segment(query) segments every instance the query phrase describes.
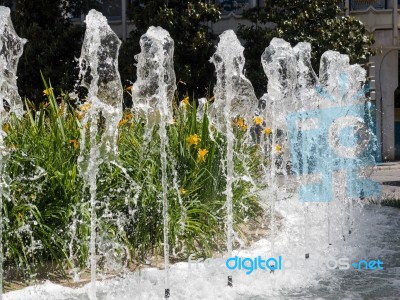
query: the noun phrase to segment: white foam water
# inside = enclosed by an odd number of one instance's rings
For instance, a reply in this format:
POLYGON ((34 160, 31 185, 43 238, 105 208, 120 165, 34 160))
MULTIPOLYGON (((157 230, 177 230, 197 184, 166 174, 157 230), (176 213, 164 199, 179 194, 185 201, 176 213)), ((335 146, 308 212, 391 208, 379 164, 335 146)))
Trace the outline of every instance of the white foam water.
MULTIPOLYGON (((282 256, 283 268, 272 273, 268 270, 255 270, 251 275, 246 275, 244 270, 233 270, 233 288, 226 286, 227 269, 224 260, 218 259, 196 264, 184 262, 173 265, 170 270, 171 279, 169 286, 172 292, 171 299, 273 299, 291 297, 323 299, 329 295, 342 298, 375 298, 396 299, 400 291, 400 281, 398 276, 400 271, 400 259, 397 254, 400 249, 400 235, 397 229, 400 224, 400 210, 395 208, 372 206, 357 206, 354 213, 355 217, 354 232, 345 243, 339 236, 333 237, 331 247, 326 242, 326 216, 320 214, 321 204, 311 205, 309 214, 311 230, 310 250, 310 259, 304 260, 302 232, 303 216, 300 202, 294 198, 277 203, 276 211, 280 219, 280 224, 275 241, 275 256, 282 256), (339 270, 338 266, 331 270, 325 265, 334 266, 334 261, 344 257, 348 258, 350 262, 362 260, 379 259, 384 263, 385 270, 359 270, 352 267, 347 270, 339 270), (290 267, 289 259, 294 262, 297 258, 298 267, 290 267)), ((97 283, 98 299, 104 300, 143 299, 160 299, 164 291, 163 271, 150 267, 122 278, 106 280, 97 283)), ((34 286, 5 294, 5 300, 88 299, 87 293, 89 285, 76 289, 72 289, 48 282, 42 285, 34 286)), ((253 244, 249 249, 233 251, 233 255, 255 258, 259 255, 265 258, 270 257, 271 245, 270 238, 266 237, 253 244)))
POLYGON ((79 62, 80 68, 81 85, 88 90, 87 100, 89 107, 82 123, 80 146, 81 151, 78 161, 79 170, 84 182, 83 193, 88 188, 90 196, 90 242, 89 246, 91 275, 91 287, 88 294, 91 300, 96 300, 97 250, 98 241, 96 234, 98 217, 96 212, 97 202, 97 178, 100 164, 105 160, 109 160, 117 155, 117 146, 118 124, 122 117, 122 97, 123 91, 118 70, 118 55, 121 42, 109 26, 106 17, 95 10, 91 10, 86 18, 86 30, 79 62), (97 141, 100 130, 100 122, 104 126, 100 142, 97 141), (89 133, 89 152, 87 154, 86 137, 89 133))
MULTIPOLYGON (((15 113, 18 117, 22 116, 23 110, 22 100, 19 95, 17 85, 17 68, 19 59, 23 52, 23 48, 27 40, 19 37, 16 33, 13 26, 10 15, 10 10, 8 7, 0 6, 0 128, 6 123, 10 113, 15 113)), ((1 130, 0 137, 0 300, 2 299, 3 287, 3 245, 2 241, 3 231, 3 219, 2 215, 3 207, 3 196, 5 192, 6 183, 3 172, 8 155, 8 151, 4 142, 5 132, 1 130)))

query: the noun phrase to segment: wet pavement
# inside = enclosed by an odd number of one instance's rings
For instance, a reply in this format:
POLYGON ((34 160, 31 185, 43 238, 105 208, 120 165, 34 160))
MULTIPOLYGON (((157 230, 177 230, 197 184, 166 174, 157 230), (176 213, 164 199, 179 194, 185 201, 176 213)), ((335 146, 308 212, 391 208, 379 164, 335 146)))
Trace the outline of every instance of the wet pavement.
POLYGON ((400 161, 396 162, 390 162, 378 164, 374 169, 371 178, 381 184, 382 192, 382 200, 388 199, 389 200, 396 199, 400 199, 400 161))

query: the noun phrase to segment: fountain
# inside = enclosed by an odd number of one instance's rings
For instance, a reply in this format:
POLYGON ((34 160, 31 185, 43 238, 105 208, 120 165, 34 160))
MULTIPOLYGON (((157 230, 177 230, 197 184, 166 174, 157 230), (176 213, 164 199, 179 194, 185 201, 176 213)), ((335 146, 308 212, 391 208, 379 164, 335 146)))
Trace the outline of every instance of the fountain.
MULTIPOLYGON (((101 238, 97 232, 99 226, 97 180, 101 163, 112 161, 124 172, 129 173, 116 162, 118 154, 117 141, 118 125, 122 115, 122 91, 117 64, 120 41, 108 26, 106 18, 92 9, 86 19, 87 29, 79 63, 80 67, 81 85, 88 90, 87 103, 88 110, 82 121, 78 167, 84 182, 83 194, 89 193, 90 221, 90 259, 91 279, 88 297, 94 300, 104 291, 112 290, 107 299, 139 299, 164 296, 169 299, 171 287, 178 299, 196 298, 201 299, 254 297, 259 300, 266 296, 278 298, 310 290, 311 297, 321 297, 325 289, 303 289, 322 282, 316 278, 329 278, 339 287, 348 275, 332 274, 310 264, 329 255, 337 256, 343 251, 352 258, 379 253, 368 251, 370 238, 384 246, 388 243, 375 232, 363 232, 369 220, 363 218, 361 197, 375 197, 380 193, 377 184, 369 180, 369 168, 373 166, 377 140, 370 130, 371 107, 362 92, 366 73, 357 65, 349 65, 348 57, 329 50, 322 56, 319 76, 311 69, 311 46, 305 42, 293 47, 282 39, 273 39, 262 55, 261 61, 268 79, 268 91, 261 99, 265 106, 259 105, 250 82, 244 75, 243 49, 232 30, 222 33, 216 52, 211 59, 216 68, 217 82, 214 90, 215 100, 213 104, 201 103, 209 116, 211 139, 213 127, 226 138, 225 156, 222 163, 226 180, 225 194, 227 255, 257 256, 298 255, 302 257, 300 270, 292 269, 287 272, 255 272, 250 276, 237 272, 229 274, 227 288, 223 263, 215 269, 207 269, 206 264, 197 272, 195 280, 188 276, 187 264, 170 265, 170 236, 169 195, 176 194, 184 212, 183 201, 180 197, 173 159, 169 157, 168 127, 173 118, 172 103, 176 87, 173 60, 174 43, 167 31, 159 27, 151 27, 140 39, 141 52, 137 57, 137 80, 132 88, 133 114, 145 120, 144 140, 149 141, 155 128, 160 140, 161 189, 164 271, 148 268, 123 278, 96 283, 99 246, 101 238), (235 139, 232 121, 240 117, 248 124, 253 123, 253 117, 265 130, 259 141, 270 164, 261 164, 268 186, 263 194, 265 204, 270 207, 270 231, 267 237, 254 244, 251 249, 242 248, 234 249, 234 243, 238 240, 233 229, 233 188, 239 176, 247 176, 235 172, 235 139), (360 251, 360 243, 364 246, 365 252, 360 251), (170 188, 167 182, 174 182, 170 188)), ((1 75, 1 96, 9 103, 11 112, 21 113, 21 102, 16 91, 15 72, 24 41, 16 36, 9 19, 9 10, 0 8, 0 17, 7 31, 0 40, 3 44, 0 61, 8 71, 1 75), (12 49, 6 48, 10 41, 14 42, 12 49)), ((87 299, 87 289, 68 289, 47 283, 24 292, 8 293, 6 299, 87 299)), ((382 216, 370 220, 374 225, 387 224, 382 216)), ((379 229, 386 237, 389 233, 386 225, 379 229)), ((0 105, 2 124, 5 107, 0 105)), ((247 131, 248 141, 255 142, 247 131)), ((399 213, 389 212, 394 219, 399 213)), ((1 163, 6 159, 2 151, 1 163)), ((2 138, 0 146, 4 148, 2 138)))
MULTIPOLYGON (((363 194, 371 197, 379 195, 379 185, 369 180, 366 168, 373 166, 377 142, 375 135, 369 129, 371 119, 368 104, 362 91, 365 79, 365 71, 358 65, 349 65, 348 57, 332 51, 325 52, 321 59, 321 67, 318 79, 311 67, 311 46, 306 43, 299 43, 294 49, 284 40, 274 38, 263 54, 262 59, 263 66, 268 79, 268 93, 263 96, 266 101, 266 119, 273 132, 272 145, 278 144, 286 150, 279 165, 271 163, 270 176, 272 203, 272 242, 275 234, 274 213, 275 200, 280 200, 279 195, 291 179, 287 171, 296 174, 294 183, 298 186, 300 199, 303 203, 304 225, 304 247, 306 260, 310 257, 308 242, 310 238, 309 232, 308 213, 310 202, 327 202, 327 243, 331 245, 332 212, 344 211, 347 225, 341 222, 342 236, 345 240, 346 231, 350 233, 352 202, 363 194)), ((271 153, 271 162, 277 161, 277 150, 271 153)))
MULTIPOLYGON (((158 131, 160 139, 161 169, 162 177, 161 181, 162 187, 162 211, 164 231, 164 238, 163 242, 164 246, 165 290, 165 298, 169 298, 170 294, 169 283, 169 237, 168 196, 167 174, 168 160, 167 156, 169 149, 167 131, 167 124, 171 123, 172 119, 172 103, 176 87, 175 82, 176 80, 173 65, 173 59, 174 43, 168 32, 159 27, 150 27, 146 33, 140 38, 140 44, 142 52, 136 56, 137 63, 137 80, 133 86, 132 98, 133 102, 132 112, 136 115, 143 115, 146 121, 145 141, 149 139, 154 126, 158 124, 158 131)), ((174 179, 174 187, 179 198, 179 202, 182 203, 176 182, 174 179)))
MULTIPOLYGON (((21 116, 23 111, 21 98, 18 93, 16 72, 19 59, 23 52, 23 47, 26 42, 26 40, 19 37, 16 33, 13 26, 10 15, 10 9, 6 7, 0 6, 0 64, 1 68, 0 75, 0 126, 2 127, 7 121, 9 114, 14 113, 18 116, 21 116)), ((4 168, 7 158, 7 149, 4 143, 4 134, 3 130, 0 136, 0 300, 3 298, 3 245, 2 241, 3 231, 3 216, 2 218, 3 207, 2 200, 3 202, 4 188, 6 183, 3 176, 4 168)))
POLYGON ((96 196, 97 186, 97 178, 99 167, 103 160, 109 159, 117 155, 117 144, 118 124, 122 117, 122 95, 123 91, 118 70, 118 52, 121 42, 109 26, 106 18, 99 12, 91 10, 86 18, 86 31, 79 62, 82 81, 82 86, 88 89, 87 102, 90 106, 82 122, 81 141, 81 151, 78 162, 84 182, 83 193, 89 187, 90 199, 90 251, 91 285, 89 292, 89 299, 96 300, 96 269, 97 263, 96 244, 97 216, 96 212, 97 202, 96 196), (87 153, 86 138, 87 131, 89 135, 89 153, 87 153), (99 133, 100 122, 103 123, 104 129, 99 133), (101 133, 101 142, 96 141, 101 133))
MULTIPOLYGON (((214 123, 218 130, 226 135, 227 142, 226 149, 226 159, 225 163, 226 167, 226 205, 227 215, 226 219, 227 243, 227 253, 228 257, 232 257, 233 233, 233 215, 232 206, 233 194, 232 185, 235 180, 234 167, 234 136, 232 128, 232 123, 235 118, 241 117, 249 124, 251 124, 251 119, 257 107, 257 99, 250 81, 246 78, 243 71, 245 61, 243 53, 244 49, 241 45, 235 34, 231 29, 221 34, 217 49, 211 60, 215 65, 217 77, 217 82, 214 90, 215 100, 209 111, 209 118, 214 123)), ((228 276, 228 285, 232 287, 232 277, 228 276)))

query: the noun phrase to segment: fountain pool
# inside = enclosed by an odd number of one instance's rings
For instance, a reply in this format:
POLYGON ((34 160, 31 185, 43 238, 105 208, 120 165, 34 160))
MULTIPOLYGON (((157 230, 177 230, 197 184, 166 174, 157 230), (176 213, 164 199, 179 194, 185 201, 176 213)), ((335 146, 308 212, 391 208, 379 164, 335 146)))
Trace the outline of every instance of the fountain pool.
MULTIPOLYGON (((140 39, 141 53, 137 55, 137 80, 132 88, 133 108, 122 114, 122 88, 117 65, 120 42, 101 13, 91 10, 86 19, 87 29, 80 59, 80 84, 88 90, 85 115, 79 124, 80 140, 74 142, 80 150, 76 163, 82 182, 81 201, 74 204, 74 213, 64 251, 70 253, 66 264, 78 282, 80 274, 90 268, 90 282, 76 289, 47 282, 4 294, 2 299, 66 299, 110 300, 115 299, 259 299, 344 297, 355 298, 396 298, 400 293, 400 213, 398 209, 369 204, 368 200, 379 197, 379 184, 369 180, 379 146, 373 129, 372 104, 365 96, 366 72, 358 65, 351 65, 347 56, 333 51, 323 53, 318 77, 311 66, 311 46, 305 42, 293 47, 282 39, 273 39, 260 59, 268 79, 268 90, 259 102, 249 80, 245 77, 243 49, 233 31, 224 31, 211 62, 215 64, 217 80, 214 101, 202 99, 201 117, 187 98, 182 100, 180 108, 174 110, 175 76, 173 62, 174 43, 168 32, 159 27, 151 27, 140 39), (199 257, 201 241, 196 238, 185 244, 186 231, 207 222, 208 218, 216 220, 213 226, 222 226, 225 231, 224 245, 213 245, 213 237, 207 242, 218 248, 206 262, 199 257), (249 218, 249 208, 256 207, 263 212, 252 245, 247 245, 242 239, 237 219, 245 225, 249 218), (142 251, 149 256, 150 250, 163 259, 162 269, 147 267, 132 271, 127 267, 142 251), (142 131, 135 135, 125 129, 130 145, 122 155, 117 144, 123 137, 120 130, 132 118, 137 118, 142 131), (201 213, 201 209, 192 207, 193 202, 208 207, 218 204, 217 213, 195 222, 189 217, 201 213), (116 186, 119 181, 112 181, 112 187, 105 186, 108 179, 99 174, 118 174, 124 178, 125 186, 116 186), (137 169, 124 165, 121 155, 135 161, 137 169), (170 257, 188 257, 188 262, 170 263, 170 257), (150 232, 136 241, 139 225, 150 232), (197 177, 182 176, 189 164, 197 177), (211 170, 218 172, 220 178, 202 177, 211 170), (263 258, 270 262, 267 268, 255 263, 263 258), (239 259, 247 259, 247 264, 229 264, 239 259), (178 123, 193 121, 187 130, 178 123), (144 200, 152 202, 146 207, 142 195, 154 195, 144 200), (198 191, 207 188, 212 192, 205 196, 198 191), (186 109, 189 105, 194 110, 190 118, 186 109), (252 199, 258 199, 258 206, 251 206, 252 199), (114 201, 120 194, 122 201, 114 201), (192 192, 197 197, 187 198, 192 192), (246 186, 239 192, 237 186, 246 186), (86 255, 86 262, 79 258, 86 255), (200 202, 215 199, 209 203, 200 202)), ((4 101, 16 102, 15 64, 6 67, 9 72, 0 76, 4 84, 10 86, 11 94, 1 94, 4 101)), ((8 52, 15 56, 13 62, 18 61, 24 41, 15 36, 17 44, 3 51, 3 62, 7 64, 8 52)), ((1 28, 10 28, 9 11, 0 8, 1 28)))

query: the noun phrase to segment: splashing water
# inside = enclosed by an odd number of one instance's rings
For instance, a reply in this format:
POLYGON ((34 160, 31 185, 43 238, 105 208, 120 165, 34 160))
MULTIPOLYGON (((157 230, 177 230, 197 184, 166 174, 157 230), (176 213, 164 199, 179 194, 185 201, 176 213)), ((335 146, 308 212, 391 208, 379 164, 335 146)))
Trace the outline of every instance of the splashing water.
MULTIPOLYGON (((270 164, 266 168, 267 187, 264 199, 271 204, 271 235, 259 243, 250 254, 297 254, 303 251, 312 259, 344 250, 360 255, 360 247, 354 239, 349 245, 344 244, 353 230, 353 215, 364 216, 358 211, 353 212, 354 205, 361 207, 362 197, 372 197, 380 194, 377 185, 368 179, 370 167, 374 165, 374 154, 377 150, 375 136, 370 130, 372 105, 364 98, 365 72, 359 65, 350 65, 348 57, 329 50, 322 57, 318 78, 311 66, 311 45, 302 42, 293 48, 282 39, 273 39, 262 55, 261 61, 268 80, 268 92, 260 100, 266 104, 263 111, 257 109, 258 102, 250 83, 243 74, 244 61, 243 49, 232 30, 221 34, 217 50, 210 61, 216 66, 217 82, 214 90, 215 102, 207 111, 212 124, 227 137, 226 173, 227 245, 228 255, 232 256, 234 239, 232 206, 234 177, 234 138, 231 121, 238 116, 251 123, 253 114, 261 115, 272 133, 263 146, 270 151, 270 164), (282 230, 277 230, 279 208, 286 222, 282 230)), ((80 172, 84 180, 84 190, 89 189, 91 213, 90 257, 91 275, 88 298, 96 300, 96 253, 98 245, 96 208, 98 204, 96 197, 97 185, 96 180, 101 162, 117 155, 117 127, 122 115, 122 88, 118 71, 118 51, 121 43, 108 26, 106 18, 92 9, 86 19, 87 29, 80 59, 82 85, 88 89, 88 102, 90 106, 83 120, 81 139, 81 152, 78 160, 80 172), (91 144, 86 145, 87 134, 91 144)), ((164 235, 165 294, 172 285, 177 288, 177 297, 187 299, 194 290, 199 298, 243 298, 240 290, 219 289, 223 284, 215 272, 204 276, 207 287, 216 286, 213 293, 208 289, 198 290, 198 281, 188 286, 181 284, 188 279, 187 272, 176 267, 171 280, 169 263, 168 172, 171 168, 176 177, 168 157, 169 148, 167 128, 172 119, 172 100, 176 88, 173 61, 174 43, 167 31, 159 27, 150 27, 140 41, 142 51, 137 57, 138 78, 133 88, 133 111, 145 118, 147 127, 144 139, 150 139, 153 127, 157 125, 160 139, 162 196, 164 235)), ((2 66, 0 95, 10 106, 10 112, 22 113, 22 104, 17 92, 15 71, 25 41, 15 34, 9 16, 9 9, 0 7, 1 52, 0 59, 2 66)), ((316 275, 330 276, 317 268, 309 272, 295 270, 290 274, 271 274, 266 283, 264 276, 237 276, 246 287, 246 296, 253 295, 258 299, 268 293, 276 298, 292 292, 291 287, 300 288, 315 282, 316 275)), ((128 297, 142 299, 149 296, 161 276, 151 270, 146 270, 142 279, 126 279, 111 295, 107 294, 107 283, 103 284, 102 292, 110 299, 127 297, 126 290, 132 290, 132 281, 142 282, 136 286, 139 296, 128 292, 128 297)), ((5 157, 3 137, 0 136, 0 163, 4 164, 5 157)), ((0 108, 0 126, 6 119, 4 101, 0 108)), ((375 220, 377 225, 388 219, 385 212, 375 220)), ((370 233, 365 233, 364 248, 368 250, 370 233)), ((367 227, 367 220, 361 219, 358 232, 367 227)), ((0 188, 0 213, 3 184, 3 179, 0 188)), ((68 293, 63 293, 60 299, 68 298, 68 293)), ((155 294, 159 296, 161 291, 157 286, 155 294)), ((386 213, 394 218, 398 213, 386 213)), ((79 299, 87 297, 77 292, 79 299)), ((2 267, 2 258, 0 254, 0 272, 2 267)), ((179 190, 174 180, 174 189, 179 190)), ((389 235, 384 227, 381 231, 389 235)), ((378 241, 379 235, 372 237, 378 241)), ((32 294, 27 299, 37 297, 32 294)), ((36 299, 44 299, 41 294, 36 299)), ((318 291, 317 296, 324 292, 318 291)))
POLYGON ((15 31, 10 16, 10 9, 6 7, 0 6, 0 67, 1 71, 0 82, 0 90, 2 101, 0 107, 2 115, 5 110, 15 113, 19 116, 21 116, 23 112, 22 101, 18 93, 16 73, 19 59, 23 52, 23 47, 27 40, 19 37, 15 31), (6 107, 4 102, 7 102, 6 107))
POLYGON ((103 160, 112 158, 117 155, 117 144, 118 124, 122 116, 122 97, 123 91, 118 70, 118 53, 121 42, 109 26, 105 17, 99 12, 91 10, 86 18, 86 31, 79 62, 80 66, 80 76, 83 80, 81 85, 88 89, 87 101, 90 106, 83 120, 81 136, 81 151, 78 162, 84 182, 84 190, 89 186, 91 215, 90 255, 91 277, 91 287, 89 291, 90 300, 96 300, 96 238, 97 220, 96 207, 97 203, 96 198, 97 185, 96 181, 99 170, 99 166, 103 160), (89 154, 86 153, 86 134, 89 129, 89 136, 90 146, 89 154), (100 143, 96 142, 100 132, 99 129, 103 130, 100 143))
POLYGON ((161 120, 162 115, 167 122, 172 121, 172 101, 176 88, 173 59, 174 43, 170 37, 168 32, 160 27, 155 27, 151 26, 146 33, 141 37, 140 41, 141 53, 135 56, 137 63, 137 79, 132 88, 132 96, 133 102, 132 107, 132 111, 145 117, 148 127, 151 128, 161 120))
POLYGON ((262 55, 261 60, 265 73, 268 78, 268 93, 263 96, 265 103, 265 121, 267 126, 271 128, 272 136, 269 142, 270 159, 271 163, 266 175, 266 179, 269 185, 267 197, 271 199, 270 204, 271 220, 270 218, 271 238, 271 254, 274 255, 275 249, 274 250, 276 230, 276 213, 275 208, 276 202, 281 200, 285 197, 290 196, 290 188, 286 185, 287 179, 286 166, 288 159, 287 155, 283 156, 279 148, 287 149, 287 139, 283 130, 285 126, 285 114, 294 102, 294 89, 296 85, 297 78, 296 65, 296 58, 290 46, 290 44, 281 39, 273 39, 262 55))
POLYGON ((271 158, 270 178, 272 198, 272 250, 275 233, 275 217, 274 208, 275 202, 283 199, 285 192, 290 194, 295 188, 299 188, 299 198, 303 202, 304 224, 304 247, 307 259, 309 250, 308 242, 311 238, 308 213, 311 202, 324 202, 326 209, 327 243, 331 245, 332 236, 341 236, 344 241, 351 231, 353 201, 359 201, 362 195, 373 197, 379 195, 379 186, 368 179, 368 168, 375 164, 374 154, 377 142, 374 133, 369 129, 371 121, 371 105, 365 100, 364 91, 365 72, 359 65, 350 65, 348 56, 332 51, 325 52, 321 59, 321 66, 318 79, 311 67, 311 46, 306 43, 299 43, 294 49, 284 40, 274 38, 262 56, 262 63, 268 79, 268 93, 262 97, 266 100, 266 119, 273 132, 271 143, 273 147, 279 146, 285 150, 272 149, 271 158))
POLYGON ((214 123, 218 130, 226 134, 227 141, 226 156, 226 198, 227 220, 226 224, 227 228, 227 249, 229 258, 232 255, 233 221, 232 203, 233 197, 232 185, 234 181, 234 136, 232 129, 232 122, 235 117, 240 117, 249 122, 257 107, 257 99, 250 81, 246 78, 243 72, 245 60, 243 53, 244 49, 241 45, 235 34, 231 29, 220 35, 220 40, 215 53, 210 61, 215 64, 217 78, 217 82, 214 91, 215 100, 209 111, 210 120, 214 123))
MULTIPOLYGON (((23 47, 27 40, 19 37, 16 33, 13 26, 10 15, 10 9, 6 7, 0 6, 0 91, 0 126, 2 127, 5 123, 10 113, 14 113, 18 116, 21 116, 23 111, 21 99, 19 95, 16 83, 17 77, 16 75, 18 62, 23 52, 23 47)), ((2 242, 3 230, 3 216, 2 218, 3 205, 2 201, 3 197, 5 181, 4 180, 3 172, 8 153, 4 143, 4 131, 1 131, 0 138, 0 300, 2 299, 3 289, 3 246, 2 242)))
MULTIPOLYGON (((142 115, 146 119, 147 127, 145 135, 145 139, 149 139, 154 125, 158 123, 159 130, 162 180, 162 209, 164 232, 164 250, 165 286, 165 296, 169 298, 169 232, 168 203, 168 190, 167 175, 168 159, 167 155, 169 147, 167 132, 167 124, 171 123, 172 119, 172 102, 176 87, 176 80, 173 65, 173 60, 174 42, 167 31, 159 27, 152 27, 140 38, 141 53, 136 56, 137 63, 137 80, 133 86, 133 91, 132 95, 133 105, 132 109, 134 113, 142 115)), ((174 179, 174 186, 182 206, 176 181, 174 179)), ((176 179, 176 173, 174 172, 174 176, 176 179)))

